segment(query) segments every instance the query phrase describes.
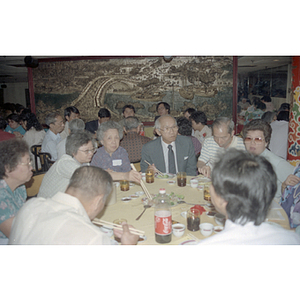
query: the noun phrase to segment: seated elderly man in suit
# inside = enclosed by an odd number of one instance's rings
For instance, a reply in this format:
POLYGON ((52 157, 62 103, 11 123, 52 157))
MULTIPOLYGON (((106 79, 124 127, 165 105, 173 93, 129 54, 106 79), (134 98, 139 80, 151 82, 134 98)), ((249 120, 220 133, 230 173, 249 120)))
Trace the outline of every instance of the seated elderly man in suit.
POLYGON ((157 168, 160 172, 176 174, 178 172, 186 172, 188 175, 193 176, 197 175, 196 158, 193 144, 190 137, 178 135, 178 128, 176 120, 170 115, 164 115, 155 120, 155 128, 159 136, 158 138, 147 143, 142 147, 141 170, 144 173, 148 167, 146 161, 150 163, 153 170, 157 172, 157 168))

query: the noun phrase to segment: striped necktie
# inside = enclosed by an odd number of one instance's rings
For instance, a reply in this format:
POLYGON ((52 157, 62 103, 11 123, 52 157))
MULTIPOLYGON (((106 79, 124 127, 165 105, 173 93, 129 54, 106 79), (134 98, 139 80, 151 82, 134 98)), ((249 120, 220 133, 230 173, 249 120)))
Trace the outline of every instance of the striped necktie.
POLYGON ((168 161, 169 169, 169 173, 174 174, 176 174, 175 157, 174 154, 172 147, 172 145, 168 145, 168 161))

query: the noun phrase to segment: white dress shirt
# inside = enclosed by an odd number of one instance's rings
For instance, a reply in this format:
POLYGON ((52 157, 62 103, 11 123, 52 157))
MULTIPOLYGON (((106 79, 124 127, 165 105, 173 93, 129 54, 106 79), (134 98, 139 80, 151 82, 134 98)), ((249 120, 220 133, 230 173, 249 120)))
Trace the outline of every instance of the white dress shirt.
POLYGON ((29 245, 79 245, 98 244, 96 245, 111 244, 115 244, 114 241, 107 236, 95 225, 91 221, 80 201, 76 197, 60 192, 51 198, 34 198, 27 201, 14 219, 9 240, 9 244, 29 245))

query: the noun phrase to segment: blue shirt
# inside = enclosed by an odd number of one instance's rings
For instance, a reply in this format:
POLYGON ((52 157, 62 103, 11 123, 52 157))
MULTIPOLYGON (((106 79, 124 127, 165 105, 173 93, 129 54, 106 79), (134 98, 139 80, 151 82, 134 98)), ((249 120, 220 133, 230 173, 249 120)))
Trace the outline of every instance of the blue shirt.
MULTIPOLYGON (((4 179, 0 180, 0 224, 10 218, 15 216, 16 214, 23 205, 25 203, 27 196, 25 185, 22 185, 17 188, 16 188, 13 193, 10 188, 5 181, 4 179)), ((0 230, 0 238, 6 238, 6 237, 0 230)))
POLYGON ((25 130, 21 125, 15 129, 11 128, 8 124, 4 131, 7 132, 12 133, 16 131, 22 134, 23 136, 26 132, 25 130))
POLYGON ((128 154, 126 150, 120 146, 119 147, 111 156, 106 152, 104 147, 100 147, 95 154, 92 159, 91 164, 92 166, 96 166, 106 170, 108 168, 116 172, 127 172, 131 171, 130 160, 129 162, 128 154))

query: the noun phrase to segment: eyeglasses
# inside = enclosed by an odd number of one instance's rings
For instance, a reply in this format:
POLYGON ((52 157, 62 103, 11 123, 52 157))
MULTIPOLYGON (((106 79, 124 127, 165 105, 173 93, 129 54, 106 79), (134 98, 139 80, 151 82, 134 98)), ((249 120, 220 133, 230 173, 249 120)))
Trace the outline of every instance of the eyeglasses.
POLYGON ((96 152, 96 149, 94 148, 92 149, 82 150, 78 149, 78 151, 84 152, 86 154, 91 153, 92 154, 96 152))
POLYGON ((27 166, 29 166, 27 167, 32 166, 33 162, 31 159, 28 163, 24 163, 22 162, 18 164, 21 165, 27 166))
POLYGON ((168 133, 170 133, 172 129, 173 132, 173 130, 177 130, 179 128, 177 127, 179 126, 175 125, 171 127, 166 127, 163 129, 159 129, 160 131, 164 131, 168 133))
POLYGON ((264 140, 264 138, 259 137, 253 138, 247 137, 244 139, 245 143, 251 143, 253 140, 255 144, 261 144, 264 140))

